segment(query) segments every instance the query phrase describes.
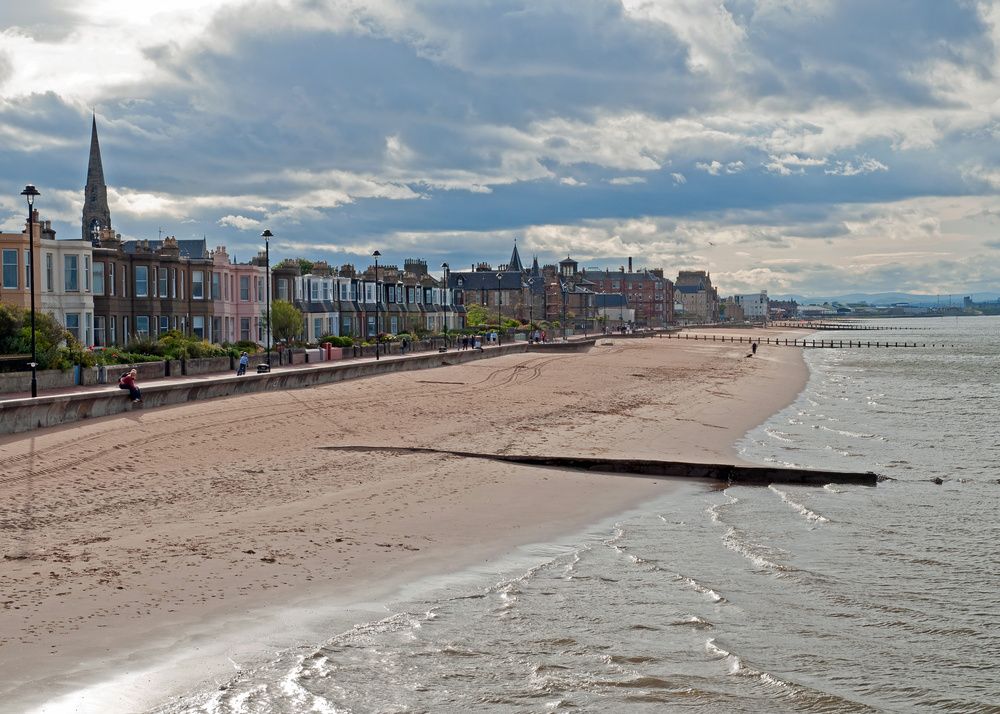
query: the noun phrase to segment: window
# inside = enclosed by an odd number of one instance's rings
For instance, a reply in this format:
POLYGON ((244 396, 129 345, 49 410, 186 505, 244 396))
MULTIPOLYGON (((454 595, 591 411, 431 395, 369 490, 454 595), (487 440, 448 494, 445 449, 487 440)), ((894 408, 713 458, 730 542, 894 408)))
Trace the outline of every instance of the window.
POLYGON ((85 291, 90 292, 91 290, 91 257, 85 254, 84 259, 84 266, 83 270, 84 276, 84 285, 85 291))
POLYGON ((324 321, 322 317, 315 317, 313 320, 313 339, 315 340, 322 336, 323 336, 323 325, 324 321))
POLYGON ((204 316, 192 316, 192 327, 194 335, 200 339, 205 339, 205 320, 204 316))
POLYGON ((179 291, 177 297, 183 300, 185 295, 186 290, 185 285, 185 279, 186 275, 184 271, 178 271, 180 276, 179 285, 179 291))
POLYGON ((251 318, 247 317, 242 317, 240 320, 240 341, 251 341, 251 318))
POLYGON ((264 294, 264 280, 259 278, 256 280, 257 294, 257 298, 256 298, 258 302, 264 302, 265 299, 264 294))
POLYGON ((164 298, 168 297, 168 269, 164 268, 160 268, 158 272, 158 279, 159 287, 158 291, 159 297, 164 298))
POLYGON ((102 262, 94 262, 93 267, 93 291, 95 295, 103 295, 105 282, 104 279, 104 274, 105 264, 102 262))
POLYGON ((341 331, 341 335, 353 335, 353 330, 352 317, 347 315, 342 316, 341 331))
POLYGON ((46 253, 46 290, 49 292, 53 292, 54 288, 54 257, 52 253, 46 253))
POLYGON ((122 281, 121 282, 122 286, 121 295, 123 297, 128 297, 128 266, 123 264, 121 272, 122 281))
POLYGON ((323 301, 330 301, 332 298, 332 286, 330 281, 323 281, 323 301))
POLYGON ((239 279, 240 301, 247 302, 250 300, 250 276, 240 276, 239 279))
POLYGON ((349 285, 345 283, 340 283, 340 300, 345 301, 350 299, 349 285))
POLYGON ((85 329, 83 339, 85 346, 90 346, 93 344, 92 337, 92 327, 93 317, 91 313, 87 312, 85 315, 85 329))
POLYGON ((66 330, 78 341, 80 341, 80 317, 79 313, 66 313, 66 330))
POLYGON ((212 334, 210 337, 213 342, 218 343, 222 343, 222 328, 221 326, 222 322, 220 317, 212 317, 212 334))
POLYGON ((192 271, 192 299, 199 300, 204 299, 204 271, 192 271))
POLYGON ((31 289, 33 286, 32 282, 33 274, 31 263, 31 250, 25 250, 24 253, 25 275, 25 282, 26 288, 31 289))
MULTIPOLYGON (((135 279, 135 297, 147 297, 148 293, 148 274, 149 270, 148 266, 136 266, 134 271, 135 279)), ((139 332, 138 321, 137 317, 136 331, 139 332)), ((148 333, 148 317, 147 319, 147 335, 148 333)))
POLYGON ((129 322, 128 316, 122 316, 122 338, 123 344, 127 345, 130 339, 129 322))
POLYGON ((370 314, 367 318, 367 335, 370 337, 375 336, 376 332, 375 316, 370 314))
POLYGON ((136 337, 140 339, 149 337, 149 316, 135 316, 135 325, 136 337))
MULTIPOLYGON (((170 269, 171 286, 170 287, 170 298, 176 298, 177 294, 177 269, 170 269)), ((176 329, 176 323, 175 326, 176 329)))
POLYGON ((289 293, 288 280, 285 278, 278 278, 278 294, 277 296, 279 300, 288 301, 289 297, 289 293))
POLYGON ((79 291, 78 260, 78 255, 66 255, 64 258, 64 289, 67 291, 79 291))
POLYGON ((18 255, 17 250, 4 249, 2 254, 3 268, 3 289, 18 289, 18 255))
POLYGON ((320 285, 319 281, 315 280, 310 280, 310 300, 315 302, 320 300, 320 285))
POLYGON ((221 274, 213 272, 211 275, 211 299, 216 300, 221 299, 221 274))
POLYGON ((160 334, 168 332, 170 328, 169 321, 169 316, 161 315, 159 319, 159 330, 160 334))
POLYGON ((108 264, 108 283, 110 287, 110 295, 113 296, 116 294, 116 270, 115 264, 112 262, 108 264))
POLYGON ((108 325, 110 329, 109 335, 109 339, 108 344, 112 345, 117 344, 117 333, 116 331, 117 319, 115 316, 111 316, 108 325))
POLYGON ((94 345, 101 347, 106 346, 105 335, 105 316, 94 316, 94 345))

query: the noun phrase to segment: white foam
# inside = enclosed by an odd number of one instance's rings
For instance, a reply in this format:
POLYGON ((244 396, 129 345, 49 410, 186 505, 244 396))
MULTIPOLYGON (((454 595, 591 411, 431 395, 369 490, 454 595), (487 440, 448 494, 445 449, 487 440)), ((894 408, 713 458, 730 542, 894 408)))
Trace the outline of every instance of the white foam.
POLYGON ((809 521, 819 523, 824 523, 829 522, 827 518, 811 510, 802 504, 795 501, 785 492, 770 484, 768 489, 780 496, 781 500, 809 521))

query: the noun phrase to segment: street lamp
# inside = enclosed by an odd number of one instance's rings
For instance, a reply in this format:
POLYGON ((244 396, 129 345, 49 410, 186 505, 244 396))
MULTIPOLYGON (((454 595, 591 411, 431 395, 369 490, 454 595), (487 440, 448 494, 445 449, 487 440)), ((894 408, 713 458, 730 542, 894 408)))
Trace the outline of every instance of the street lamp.
POLYGON ((443 272, 442 281, 444 289, 442 299, 442 305, 443 325, 442 330, 445 349, 448 347, 448 313, 449 309, 448 290, 448 278, 449 264, 444 261, 441 266, 443 272))
POLYGON ((274 236, 268 228, 261 235, 265 241, 266 278, 265 283, 266 311, 266 323, 265 327, 266 333, 266 338, 267 360, 268 372, 271 368, 271 333, 270 310, 271 293, 270 276, 269 251, 269 239, 274 236))
POLYGON ((562 297, 562 325, 563 341, 566 342, 566 309, 568 285, 560 280, 560 285, 562 297))
POLYGON ((379 299, 378 262, 378 258, 382 255, 379 251, 375 250, 372 255, 375 263, 375 300, 376 322, 375 326, 376 336, 376 360, 379 360, 380 356, 380 344, 379 321, 380 314, 379 299))
POLYGON ((502 328, 501 307, 502 298, 501 287, 501 283, 502 273, 498 272, 496 276, 498 283, 497 310, 498 323, 497 338, 498 347, 501 343, 501 334, 502 328))
POLYGON ((621 299, 620 304, 620 319, 619 328, 624 335, 624 327, 623 312, 625 301, 625 270, 623 265, 621 269, 620 295, 621 299))
POLYGON ((33 205, 35 197, 40 195, 34 185, 28 184, 21 193, 27 199, 28 213, 29 269, 27 273, 29 278, 30 290, 30 318, 31 340, 31 398, 37 397, 37 381, 36 370, 37 366, 36 349, 35 305, 34 274, 34 266, 35 262, 34 253, 33 226, 33 205))
POLYGON ((527 280, 522 282, 522 286, 527 290, 527 294, 529 306, 529 334, 531 330, 533 319, 533 295, 531 290, 532 286, 533 278, 528 278, 527 280))

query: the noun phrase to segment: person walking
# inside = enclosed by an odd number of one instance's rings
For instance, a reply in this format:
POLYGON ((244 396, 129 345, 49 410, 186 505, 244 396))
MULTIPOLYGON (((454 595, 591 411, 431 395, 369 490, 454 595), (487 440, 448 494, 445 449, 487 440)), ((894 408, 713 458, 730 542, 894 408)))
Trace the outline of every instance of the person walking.
POLYGON ((142 399, 141 392, 137 386, 136 382, 137 374, 137 370, 133 368, 128 372, 124 373, 120 378, 118 388, 129 391, 131 399, 133 403, 141 403, 142 399))
POLYGON ((756 355, 758 348, 758 342, 754 341, 751 346, 751 351, 752 355, 756 355))
POLYGON ((245 374, 248 366, 248 354, 245 350, 240 356, 238 369, 237 376, 241 376, 245 374))

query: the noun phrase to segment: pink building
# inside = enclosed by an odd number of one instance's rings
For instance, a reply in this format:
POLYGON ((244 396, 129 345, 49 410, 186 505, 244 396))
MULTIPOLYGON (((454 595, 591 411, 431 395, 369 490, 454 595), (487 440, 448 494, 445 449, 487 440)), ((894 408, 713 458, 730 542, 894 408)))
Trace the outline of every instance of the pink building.
POLYGON ((231 262, 225 248, 219 245, 212 253, 213 265, 211 295, 214 304, 213 331, 217 342, 255 341, 263 345, 263 334, 265 305, 265 266, 257 264, 256 260, 245 264, 231 262))

